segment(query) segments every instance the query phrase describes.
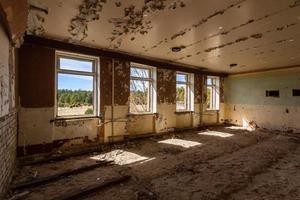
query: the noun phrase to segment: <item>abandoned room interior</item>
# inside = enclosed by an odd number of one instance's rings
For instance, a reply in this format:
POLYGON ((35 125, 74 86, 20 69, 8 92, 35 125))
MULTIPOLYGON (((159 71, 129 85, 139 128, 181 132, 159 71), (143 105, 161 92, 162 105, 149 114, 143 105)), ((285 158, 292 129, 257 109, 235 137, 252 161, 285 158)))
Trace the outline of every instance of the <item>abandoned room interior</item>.
POLYGON ((220 200, 300 200, 300 0, 0 0, 0 200, 50 200, 99 199, 115 200, 122 199, 144 200, 169 199, 220 200))

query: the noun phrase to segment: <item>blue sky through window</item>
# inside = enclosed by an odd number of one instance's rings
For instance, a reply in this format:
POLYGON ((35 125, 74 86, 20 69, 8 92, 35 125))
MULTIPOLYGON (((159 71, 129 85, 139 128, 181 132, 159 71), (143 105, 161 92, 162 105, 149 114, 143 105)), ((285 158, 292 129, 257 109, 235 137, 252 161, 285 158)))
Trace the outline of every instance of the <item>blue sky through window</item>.
POLYGON ((187 81, 187 75, 181 74, 176 74, 176 81, 185 82, 187 81))
POLYGON ((91 61, 78 60, 74 59, 64 58, 60 58, 60 69, 71 70, 77 71, 92 72, 93 70, 93 62, 91 61))
POLYGON ((85 90, 92 91, 93 89, 93 77, 89 76, 74 75, 64 74, 59 73, 58 76, 58 89, 78 90, 85 90))

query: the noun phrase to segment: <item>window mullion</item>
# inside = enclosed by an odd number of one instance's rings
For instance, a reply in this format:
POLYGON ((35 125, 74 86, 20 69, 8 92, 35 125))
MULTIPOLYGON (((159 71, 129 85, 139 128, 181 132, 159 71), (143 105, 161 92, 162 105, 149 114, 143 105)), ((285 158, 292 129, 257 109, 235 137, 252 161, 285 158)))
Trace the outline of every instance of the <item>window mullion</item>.
POLYGON ((96 74, 97 73, 85 72, 80 71, 66 70, 62 70, 61 69, 57 70, 58 73, 62 73, 66 74, 75 75, 90 76, 95 76, 96 74))

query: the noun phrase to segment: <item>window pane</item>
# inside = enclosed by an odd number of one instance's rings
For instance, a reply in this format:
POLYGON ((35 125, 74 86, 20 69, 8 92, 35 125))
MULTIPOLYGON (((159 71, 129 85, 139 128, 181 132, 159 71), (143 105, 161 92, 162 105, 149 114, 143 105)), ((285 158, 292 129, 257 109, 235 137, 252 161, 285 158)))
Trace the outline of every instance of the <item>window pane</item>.
POLYGON ((212 95, 213 97, 212 93, 213 93, 212 87, 207 87, 207 99, 206 103, 207 105, 207 109, 213 109, 212 100, 213 102, 212 95))
POLYGON ((91 76, 72 75, 66 74, 58 73, 58 89, 57 94, 58 116, 65 116, 86 115, 90 115, 94 114, 94 110, 93 103, 94 99, 93 86, 93 77, 91 76))
POLYGON ((176 74, 176 81, 185 82, 187 82, 187 75, 181 74, 176 74))
POLYGON ((146 78, 150 78, 150 70, 148 69, 144 69, 131 67, 131 76, 135 77, 146 78))
POLYGON ((93 72, 93 63, 92 61, 84 60, 79 60, 67 58, 59 58, 60 65, 60 69, 71 70, 76 71, 93 72))
POLYGON ((212 85, 212 79, 211 78, 207 78, 207 85, 212 85))
POLYGON ((179 110, 187 110, 187 86, 184 84, 176 84, 176 109, 179 110))
POLYGON ((134 113, 141 112, 150 112, 150 90, 150 86, 148 81, 132 80, 131 79, 130 86, 130 112, 134 113))

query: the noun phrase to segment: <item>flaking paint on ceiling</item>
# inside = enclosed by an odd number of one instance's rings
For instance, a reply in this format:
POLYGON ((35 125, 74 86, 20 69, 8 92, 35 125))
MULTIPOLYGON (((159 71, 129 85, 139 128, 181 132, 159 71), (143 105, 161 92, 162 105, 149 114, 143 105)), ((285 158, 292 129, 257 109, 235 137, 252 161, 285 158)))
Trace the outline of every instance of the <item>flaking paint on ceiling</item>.
POLYGON ((300 0, 214 0, 118 0, 31 0, 31 9, 28 22, 28 33, 100 48, 112 49, 142 56, 167 60, 173 62, 207 68, 212 71, 232 73, 266 69, 285 66, 300 65, 300 0), (172 47, 180 47, 180 51, 176 52, 172 51, 172 47), (229 67, 233 63, 237 63, 236 67, 229 67))

